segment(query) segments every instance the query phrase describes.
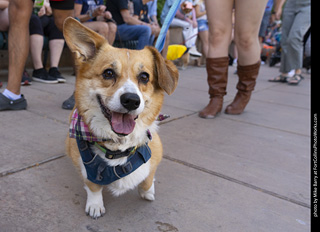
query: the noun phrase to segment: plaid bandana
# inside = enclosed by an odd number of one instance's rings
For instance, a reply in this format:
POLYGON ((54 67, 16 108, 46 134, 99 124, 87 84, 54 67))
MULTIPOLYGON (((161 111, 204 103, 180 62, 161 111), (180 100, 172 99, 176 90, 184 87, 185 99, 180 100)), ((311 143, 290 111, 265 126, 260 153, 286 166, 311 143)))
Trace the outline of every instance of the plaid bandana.
MULTIPOLYGON (((69 129, 69 137, 72 138, 78 138, 78 139, 87 141, 92 142, 104 142, 109 140, 101 137, 98 137, 94 135, 94 134, 90 132, 88 125, 84 122, 77 109, 76 108, 73 112, 69 129)), ((157 121, 162 121, 170 117, 170 116, 165 114, 161 114, 157 117, 157 121)), ((147 135, 150 140, 152 140, 152 138, 151 134, 149 130, 147 130, 147 135)))
POLYGON ((72 138, 77 138, 81 140, 85 140, 91 142, 103 142, 108 140, 108 139, 97 137, 92 133, 91 133, 87 124, 83 121, 82 117, 78 113, 77 109, 76 108, 73 112, 69 129, 69 137, 72 138))

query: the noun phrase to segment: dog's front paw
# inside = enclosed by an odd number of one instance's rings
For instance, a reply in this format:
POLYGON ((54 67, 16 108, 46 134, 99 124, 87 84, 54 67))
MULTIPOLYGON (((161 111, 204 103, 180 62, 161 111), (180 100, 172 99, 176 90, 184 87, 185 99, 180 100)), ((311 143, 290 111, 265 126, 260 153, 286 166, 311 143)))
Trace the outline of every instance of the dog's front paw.
POLYGON ((154 201, 155 199, 155 192, 154 183, 151 184, 153 185, 149 188, 150 189, 146 191, 139 187, 138 190, 141 197, 142 198, 150 201, 154 201))
POLYGON ((96 204, 87 202, 85 212, 86 212, 88 216, 89 215, 94 219, 96 219, 104 215, 105 213, 105 207, 103 205, 103 201, 102 204, 96 204))
POLYGON ((86 212, 88 216, 89 215, 94 219, 96 219, 104 215, 105 213, 105 208, 103 202, 102 191, 102 187, 97 191, 96 192, 92 192, 89 187, 85 185, 85 188, 87 192, 87 199, 85 211, 86 212))

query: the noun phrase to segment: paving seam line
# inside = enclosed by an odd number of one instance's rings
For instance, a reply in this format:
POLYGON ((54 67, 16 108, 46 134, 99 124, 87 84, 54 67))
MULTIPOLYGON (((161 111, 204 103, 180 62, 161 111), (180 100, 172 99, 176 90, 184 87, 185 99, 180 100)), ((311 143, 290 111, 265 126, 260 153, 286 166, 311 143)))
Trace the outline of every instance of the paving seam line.
POLYGON ((20 172, 31 168, 37 167, 41 165, 58 159, 62 158, 66 156, 65 154, 61 154, 59 155, 53 156, 47 159, 28 165, 18 168, 5 171, 1 172, 0 173, 0 178, 6 176, 20 172))
POLYGON ((269 195, 289 202, 309 209, 312 207, 309 204, 293 199, 265 189, 259 187, 245 182, 214 171, 195 165, 182 160, 177 159, 166 155, 164 155, 163 158, 170 161, 180 164, 199 171, 218 177, 249 188, 269 195))

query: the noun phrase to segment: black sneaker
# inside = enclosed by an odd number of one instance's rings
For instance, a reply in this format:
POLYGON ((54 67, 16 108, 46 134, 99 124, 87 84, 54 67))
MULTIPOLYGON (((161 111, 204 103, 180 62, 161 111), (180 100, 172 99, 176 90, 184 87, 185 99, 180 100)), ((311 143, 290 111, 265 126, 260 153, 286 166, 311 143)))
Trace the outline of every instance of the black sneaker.
POLYGON ((12 100, 8 98, 1 93, 0 94, 0 111, 5 110, 23 110, 27 108, 27 102, 23 95, 21 95, 21 98, 16 100, 12 100))
POLYGON ((21 85, 24 86, 30 85, 32 84, 32 80, 27 71, 25 69, 22 76, 21 85))
POLYGON ((50 76, 55 77, 58 81, 60 83, 65 83, 66 81, 66 79, 62 76, 57 67, 53 67, 51 68, 50 68, 48 73, 49 75, 50 76))
POLYGON ((50 76, 44 68, 42 68, 40 69, 34 70, 32 76, 33 80, 36 81, 40 82, 45 83, 51 84, 58 83, 58 82, 57 78, 50 76))

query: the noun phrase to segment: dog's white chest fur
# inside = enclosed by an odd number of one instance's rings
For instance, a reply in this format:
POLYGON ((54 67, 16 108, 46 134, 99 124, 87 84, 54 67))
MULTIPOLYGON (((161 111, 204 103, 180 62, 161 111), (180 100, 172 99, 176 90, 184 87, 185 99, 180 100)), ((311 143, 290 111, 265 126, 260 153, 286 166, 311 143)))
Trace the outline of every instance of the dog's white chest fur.
POLYGON ((116 181, 107 186, 107 188, 111 191, 113 195, 118 196, 125 193, 126 192, 133 189, 140 183, 149 175, 150 169, 150 161, 148 161, 148 162, 142 165, 136 170, 132 173, 127 176, 116 181))

